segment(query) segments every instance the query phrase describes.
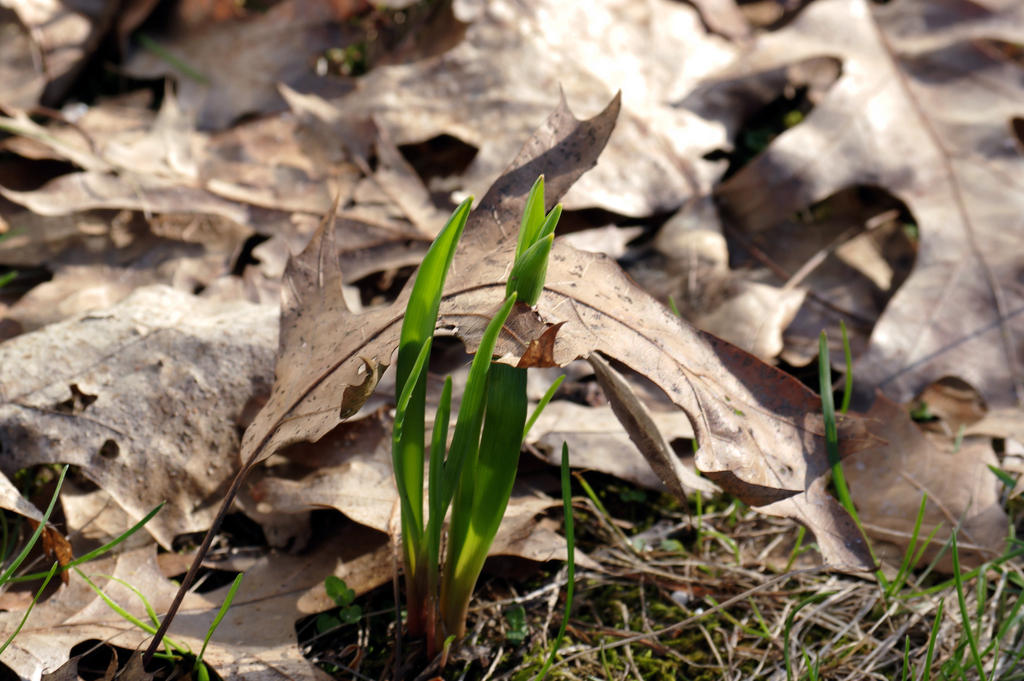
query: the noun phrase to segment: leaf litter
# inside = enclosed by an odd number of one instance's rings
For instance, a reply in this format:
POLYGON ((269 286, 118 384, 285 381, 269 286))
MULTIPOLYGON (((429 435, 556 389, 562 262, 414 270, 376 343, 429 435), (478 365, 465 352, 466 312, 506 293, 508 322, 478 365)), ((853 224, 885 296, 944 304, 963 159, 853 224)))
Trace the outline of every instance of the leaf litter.
MULTIPOLYGON (((317 551, 313 517, 331 507, 376 530, 376 584, 394 572, 380 530, 388 531, 388 473, 373 446, 339 459, 328 448, 351 427, 387 428, 379 400, 363 405, 391 357, 387 321, 403 308, 385 290, 413 266, 445 213, 438 195, 485 189, 557 98, 557 81, 580 110, 595 111, 624 86, 623 111, 599 163, 568 195, 570 207, 599 207, 647 224, 629 247, 609 241, 632 274, 642 260, 652 213, 681 208, 672 227, 683 250, 664 249, 667 224, 658 236, 676 284, 638 276, 660 303, 635 285, 607 257, 584 255, 560 238, 538 317, 523 316, 534 337, 557 324, 547 361, 606 356, 618 370, 647 375, 673 404, 671 413, 643 398, 605 397, 650 412, 655 424, 630 433, 661 466, 658 480, 618 426, 584 437, 585 423, 606 424, 609 408, 556 399, 551 414, 564 416, 534 433, 541 453, 554 444, 560 426, 585 449, 575 461, 660 490, 680 483, 677 453, 697 437, 696 469, 756 510, 734 525, 735 511, 705 505, 702 520, 725 540, 698 532, 696 548, 714 565, 713 544, 739 561, 706 583, 717 599, 773 584, 747 567, 807 565, 806 554, 777 515, 797 518, 813 530, 826 563, 869 566, 860 535, 829 495, 817 400, 793 379, 666 313, 667 294, 683 280, 695 297, 681 305, 689 320, 764 359, 803 364, 817 329, 850 311, 860 317, 853 386, 942 410, 928 383, 954 375, 980 398, 967 417, 941 415, 942 432, 923 432, 899 406, 879 397, 873 410, 844 422, 845 464, 864 528, 888 561, 900 562, 923 491, 930 498, 922 533, 958 527, 964 565, 1002 555, 1007 523, 1004 495, 990 466, 1015 473, 1020 416, 1013 250, 1000 243, 1016 233, 1002 212, 1013 192, 985 199, 978 178, 997 173, 1004 188, 1018 157, 1003 125, 1016 81, 1005 41, 1020 42, 1014 3, 965 17, 962 3, 942 3, 926 27, 914 22, 923 4, 816 0, 781 27, 751 33, 731 3, 653 4, 640 10, 609 1, 576 18, 569 7, 455 3, 465 34, 428 58, 387 60, 351 82, 272 77, 236 98, 178 71, 178 88, 154 115, 141 98, 88 105, 86 118, 28 118, 43 88, 38 72, 28 89, 1 94, 8 167, 32 168, 32 181, 0 170, 0 187, 10 202, 0 202, 0 226, 16 232, 0 245, 0 262, 24 268, 57 264, 54 280, 8 300, 3 316, 32 332, 7 342, 54 347, 81 340, 70 329, 118 319, 117 303, 138 287, 163 282, 202 297, 144 288, 201 317, 214 301, 259 301, 258 366, 237 367, 237 346, 210 344, 204 352, 161 347, 167 370, 211 388, 196 404, 195 434, 221 433, 189 464, 166 442, 189 418, 138 402, 137 374, 156 347, 142 342, 134 355, 115 339, 109 377, 85 361, 14 396, 4 377, 4 434, 31 445, 4 461, 4 473, 41 462, 73 461, 102 488, 89 503, 137 519, 149 500, 173 499, 149 531, 166 546, 181 532, 205 528, 238 460, 239 434, 268 395, 274 349, 275 305, 286 255, 302 250, 323 213, 337 212, 334 228, 320 232, 285 279, 277 384, 312 385, 317 374, 331 379, 294 403, 301 418, 254 426, 272 438, 239 505, 261 523, 272 545, 317 551), (725 165, 708 152, 728 147, 743 131, 743 117, 768 101, 756 87, 801 87, 809 82, 813 107, 722 184, 725 165), (906 204, 878 230, 871 215, 820 233, 790 214, 814 203, 819 219, 850 184, 876 184, 906 204), (402 154, 438 134, 459 138, 480 150, 466 173, 421 181, 402 154), (128 479, 117 480, 108 457, 132 468, 144 449, 157 479, 175 481, 140 495, 128 479), (907 218, 915 222, 917 261, 906 284, 894 269, 893 242, 907 218), (774 247, 781 268, 750 272, 739 259, 743 235, 774 247), (853 163, 827 165, 823 136, 857 147, 853 163), (71 245, 91 242, 92 254, 122 248, 118 258, 83 264, 71 245), (336 330, 358 319, 341 341, 325 342, 309 314, 336 330), (141 256, 147 243, 153 254, 181 249, 159 272, 141 256), (821 26, 856 27, 846 41, 822 40, 821 26), (214 457, 217 479, 188 480, 204 462, 214 457), (556 27, 570 24, 591 31, 569 43, 556 27), (118 437, 100 439, 103 426, 133 420, 118 437), (967 318, 961 292, 985 301, 967 318), (329 357, 354 350, 335 377, 329 357), (878 106, 858 105, 877 82, 878 106), (917 154, 882 142, 895 133, 917 154), (951 270, 945 254, 974 253, 951 270), (952 97, 952 89, 971 86, 979 97, 952 97), (592 31, 605 15, 618 32, 592 31), (355 336, 384 330, 368 347, 355 336), (324 275, 328 297, 309 287, 324 275), (481 98, 478 83, 485 72, 492 85, 481 98), (121 232, 106 226, 117 210, 121 232), (395 106, 396 81, 406 98, 395 106)), ((599 154, 602 141, 567 163, 548 156, 585 126, 560 109, 480 204, 446 293, 440 328, 474 346, 477 320, 490 313, 504 274, 504 240, 518 222, 523 185, 543 169, 562 195, 599 154)), ((666 547, 689 525, 680 517, 642 544, 621 543, 621 532, 586 552, 605 575, 617 560, 664 586, 645 597, 680 602, 709 594, 666 547)), ((540 560, 559 555, 542 478, 526 476, 506 551, 540 560)), ((872 595, 851 587, 808 613, 805 624, 842 636, 829 611, 859 628, 872 595)), ((247 35, 246 28, 266 20, 250 15, 164 42, 175 51, 192 39, 203 70, 222 76, 195 35, 247 35)), ((235 652, 226 644, 214 667, 235 675, 246 662, 258 677, 270 660, 235 652)), ((291 634, 265 643, 270 655, 284 655, 296 675, 319 674, 295 656, 291 634)), ((896 653, 891 640, 873 639, 875 667, 896 653)), ((527 344, 505 336, 503 361, 517 361, 527 344)), ((764 616, 781 632, 786 613, 757 600, 764 616)), ((4 508, 37 516, 10 488, 4 508)), ((101 541, 125 522, 108 518, 89 541, 101 541)), ((793 577, 791 596, 815 587, 813 578, 793 577)), ((87 513, 68 498, 68 530, 87 513)), ((591 236, 579 231, 578 248, 601 250, 591 236)), ((134 323, 147 325, 167 312, 151 310, 134 323)), ((779 664, 773 648, 756 668, 779 664)), ((317 51, 313 40, 288 58, 317 51)), ((571 389, 592 394, 585 377, 571 389)), ((283 594, 284 619, 295 615, 283 594)), ((357 593, 372 588, 352 577, 357 593)), ((213 615, 214 599, 197 608, 213 615)))

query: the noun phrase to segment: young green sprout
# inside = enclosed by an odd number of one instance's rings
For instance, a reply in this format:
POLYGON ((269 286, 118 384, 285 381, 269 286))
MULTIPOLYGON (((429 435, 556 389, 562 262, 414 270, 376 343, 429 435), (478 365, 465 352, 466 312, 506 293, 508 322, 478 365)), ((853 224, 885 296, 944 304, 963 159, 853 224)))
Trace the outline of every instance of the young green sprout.
MULTIPOLYGON (((425 452, 426 367, 445 277, 469 211, 469 200, 459 207, 428 252, 414 282, 401 335, 396 380, 397 405, 393 442, 393 458, 400 499, 410 634, 427 636, 429 654, 436 654, 448 637, 462 638, 469 600, 510 498, 527 421, 526 370, 492 362, 495 344, 505 323, 517 302, 533 306, 542 292, 554 232, 561 210, 559 205, 545 215, 543 178, 538 179, 529 195, 504 301, 486 328, 470 368, 450 446, 447 446, 452 395, 451 378, 445 381, 431 436, 428 481, 428 511, 425 524, 422 493, 425 452), (442 527, 451 506, 446 558, 441 566, 442 527)), ((537 408, 542 409, 557 387, 556 382, 537 408)))

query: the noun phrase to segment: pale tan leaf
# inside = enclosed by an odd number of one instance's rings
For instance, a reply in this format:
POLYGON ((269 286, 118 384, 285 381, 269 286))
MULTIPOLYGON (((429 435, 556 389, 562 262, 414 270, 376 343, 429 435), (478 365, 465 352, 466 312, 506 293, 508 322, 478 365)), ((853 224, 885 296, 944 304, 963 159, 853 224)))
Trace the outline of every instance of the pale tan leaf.
MULTIPOLYGON (((258 560, 246 573, 233 604, 211 640, 204 658, 222 678, 255 681, 311 681, 331 678, 302 656, 296 641, 295 621, 330 607, 322 584, 327 575, 335 574, 360 595, 389 579, 378 567, 390 557, 390 548, 379 535, 373 537, 357 526, 339 530, 329 541, 306 555, 295 556, 273 553, 258 560)), ((21 633, 5 653, 4 662, 23 678, 34 678, 65 663, 73 645, 96 638, 122 647, 139 648, 150 636, 117 614, 75 574, 69 585, 36 607, 21 633)), ((165 612, 178 586, 160 573, 153 545, 91 562, 81 568, 109 597, 143 622, 149 619, 140 598, 124 585, 105 576, 112 575, 142 592, 156 612, 165 612)), ((169 636, 198 652, 229 586, 206 594, 188 594, 169 636)), ((20 620, 22 612, 0 612, 0 630, 8 631, 20 620)))
POLYGON ((114 208, 136 210, 148 213, 176 213, 186 207, 194 212, 218 215, 240 223, 249 221, 246 207, 220 198, 203 189, 186 185, 179 180, 167 180, 152 176, 125 177, 107 173, 81 172, 61 176, 52 180, 37 190, 24 192, 0 187, 0 194, 28 208, 39 215, 65 215, 75 212, 99 208, 114 208))
POLYGON ((725 168, 718 162, 706 161, 701 156, 725 144, 723 127, 674 104, 704 76, 731 60, 736 48, 727 40, 707 32, 696 10, 686 3, 663 1, 603 0, 581 4, 549 0, 525 2, 504 1, 456 5, 456 18, 471 22, 462 41, 439 56, 374 69, 359 80, 356 90, 334 102, 346 118, 374 116, 398 144, 415 143, 446 133, 480 149, 463 178, 465 190, 478 196, 494 181, 539 121, 558 104, 558 86, 580 111, 597 112, 616 91, 623 91, 623 113, 601 162, 566 195, 567 208, 599 207, 626 215, 639 216, 677 208, 685 199, 707 191, 725 168))
POLYGON ((0 82, 3 86, 0 90, 0 103, 10 107, 29 108, 37 103, 46 85, 46 78, 34 57, 37 53, 28 31, 22 24, 15 13, 6 7, 0 7, 0 82))
POLYGON ((882 186, 906 203, 919 227, 920 243, 914 271, 887 306, 872 334, 870 347, 854 368, 859 386, 880 387, 891 397, 904 403, 932 381, 946 375, 958 376, 978 388, 992 407, 1018 405, 1023 401, 1024 293, 1019 281, 1022 259, 1024 190, 1018 180, 1024 169, 1009 122, 1019 114, 1024 91, 1019 65, 998 49, 987 48, 996 40, 1016 44, 1024 40, 1024 6, 1015 2, 989 12, 967 2, 936 3, 918 0, 881 5, 863 0, 824 0, 811 3, 784 29, 760 35, 753 50, 736 64, 735 75, 771 70, 812 57, 835 56, 842 62, 842 75, 802 123, 782 133, 768 148, 717 191, 732 215, 752 230, 772 224, 799 209, 854 184, 882 186))
POLYGON ((206 529, 219 488, 237 468, 238 422, 249 399, 266 389, 273 356, 276 309, 270 306, 207 302, 163 286, 141 289, 115 307, 56 324, 0 345, 0 444, 5 455, 0 463, 7 474, 38 463, 71 463, 81 467, 82 473, 110 493, 132 518, 139 519, 164 500, 169 503, 146 528, 166 547, 177 533, 206 529))
MULTIPOLYGON (((873 538, 876 552, 899 565, 911 540, 922 496, 927 493, 928 502, 919 534, 917 548, 921 548, 926 537, 939 525, 934 542, 923 555, 920 564, 927 565, 949 538, 953 528, 959 528, 958 541, 961 563, 971 567, 1002 554, 1008 529, 1008 518, 999 500, 1000 482, 988 468, 998 464, 990 442, 983 438, 965 438, 959 451, 954 451, 953 438, 924 432, 910 419, 907 410, 880 395, 866 417, 876 420, 876 433, 888 442, 857 453, 844 461, 844 472, 864 527, 873 538)), ((948 572, 953 567, 948 549, 938 566, 948 572)))
MULTIPOLYGON (((37 72, 44 80, 47 89, 31 95, 23 91, 18 101, 7 100, 11 93, 5 89, 0 90, 0 104, 32 106, 39 103, 39 97, 54 100, 66 91, 75 75, 96 47, 117 11, 118 3, 106 1, 95 2, 48 0, 4 0, 0 5, 14 11, 31 36, 33 57, 30 72, 37 72)), ((7 22, 0 18, 0 26, 7 22)))

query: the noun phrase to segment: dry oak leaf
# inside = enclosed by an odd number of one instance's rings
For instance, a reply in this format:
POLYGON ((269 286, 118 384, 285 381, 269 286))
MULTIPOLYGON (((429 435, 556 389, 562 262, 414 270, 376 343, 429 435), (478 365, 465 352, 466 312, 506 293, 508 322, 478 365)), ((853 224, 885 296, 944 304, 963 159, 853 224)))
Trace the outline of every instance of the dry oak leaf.
MULTIPOLYGON (((553 359, 561 365, 598 351, 649 377, 691 418, 699 444, 697 467, 726 489, 756 504, 768 502, 761 510, 798 519, 814 531, 828 565, 859 570, 872 565, 864 540, 852 520, 826 490, 827 461, 819 399, 792 377, 723 342, 693 329, 636 286, 612 260, 556 242, 551 256, 547 282, 535 311, 549 324, 562 323, 553 348, 553 359)), ((301 255, 290 261, 284 284, 279 355, 274 392, 243 438, 243 460, 256 461, 292 442, 318 439, 358 409, 372 391, 396 347, 409 286, 392 306, 356 316, 346 309, 340 297, 341 280, 330 230, 324 225, 301 255)), ((545 174, 551 203, 594 163, 614 127, 619 103, 617 97, 602 113, 587 121, 576 121, 564 103, 548 118, 471 214, 441 301, 439 326, 457 334, 471 350, 479 341, 477 326, 466 321, 488 319, 502 298, 525 198, 538 174, 545 174)), ((529 340, 504 333, 496 353, 511 363, 517 362, 529 340)), ((865 444, 862 423, 844 422, 843 442, 849 451, 865 444)))
POLYGON ((565 202, 568 208, 600 207, 623 215, 644 216, 676 208, 688 198, 708 191, 725 169, 721 162, 703 160, 703 155, 725 144, 724 127, 671 103, 709 74, 731 61, 736 49, 730 41, 708 31, 694 7, 669 0, 595 0, 584 4, 554 0, 475 0, 453 3, 457 19, 470 22, 463 40, 443 54, 409 63, 377 67, 357 80, 357 89, 333 102, 345 118, 373 116, 399 144, 417 143, 446 133, 480 149, 463 176, 463 187, 478 196, 495 180, 542 117, 558 104, 557 83, 577 107, 597 112, 616 91, 623 91, 623 108, 617 128, 598 166, 570 190, 565 202))
POLYGON ((176 57, 176 65, 156 52, 138 51, 124 67, 134 77, 154 78, 170 74, 177 76, 178 92, 184 105, 196 114, 201 129, 225 128, 242 115, 252 113, 270 113, 283 110, 286 106, 276 88, 282 82, 303 90, 331 88, 337 93, 343 89, 341 85, 317 74, 313 66, 326 49, 355 42, 360 36, 354 27, 346 23, 359 6, 320 0, 286 0, 275 4, 266 11, 235 20, 210 23, 197 27, 184 26, 160 39, 162 49, 176 57))
MULTIPOLYGON (((880 395, 866 416, 877 421, 877 434, 887 442, 856 453, 844 461, 844 471, 865 530, 875 541, 874 547, 882 558, 897 563, 903 558, 913 535, 922 495, 927 494, 928 499, 918 536, 920 542, 939 526, 932 543, 919 562, 926 566, 949 540, 952 528, 957 528, 961 563, 973 567, 1000 555, 1004 549, 1010 522, 1000 502, 1001 483, 989 468, 999 463, 988 438, 965 437, 959 449, 954 449, 954 437, 923 431, 910 417, 906 409, 880 395)), ((951 556, 947 550, 938 566, 946 572, 952 572, 951 556)))
POLYGON ((20 191, 0 186, 0 194, 40 215, 52 216, 99 208, 139 210, 148 213, 202 213, 219 216, 245 225, 249 220, 249 207, 220 197, 202 187, 197 158, 193 151, 207 141, 195 133, 191 117, 180 108, 173 94, 168 92, 152 125, 130 112, 120 117, 127 121, 122 128, 109 128, 102 111, 95 116, 96 130, 84 137, 81 129, 60 126, 42 127, 22 113, 0 118, 0 126, 32 142, 31 148, 15 147, 18 152, 42 156, 44 151, 50 156, 68 160, 83 170, 58 176, 33 191, 20 191))
POLYGON ((854 368, 859 387, 880 388, 896 402, 905 403, 932 381, 946 375, 956 376, 977 387, 991 407, 1004 407, 1024 404, 1024 287, 1019 276, 1024 266, 1024 222, 1020 218, 1024 197, 1024 160, 1012 128, 1024 99, 1024 73, 1012 54, 999 46, 1024 43, 1024 4, 1011 2, 990 11, 966 0, 909 0, 881 5, 864 0, 820 0, 810 4, 784 29, 762 34, 732 70, 735 76, 766 71, 818 57, 839 57, 843 73, 803 122, 788 130, 716 192, 731 214, 753 229, 777 223, 796 210, 853 185, 881 186, 906 203, 919 227, 920 243, 914 271, 886 307, 873 331, 868 349, 854 368))
POLYGON ((132 519, 138 520, 164 500, 168 504, 145 528, 167 548, 176 534, 207 529, 221 484, 230 479, 239 442, 238 424, 249 398, 266 391, 273 359, 276 307, 234 302, 229 304, 206 301, 162 286, 141 288, 118 305, 13 338, 0 346, 0 468, 7 474, 39 463, 69 463, 80 467, 84 475, 111 494, 132 519))
MULTIPOLYGON (((17 61, 23 60, 13 80, 0 79, 0 105, 30 108, 42 102, 50 105, 59 100, 72 83, 73 79, 97 46, 118 10, 118 3, 108 0, 89 2, 78 0, 3 0, 0 4, 0 42, 4 45, 0 52, 5 57, 20 57, 17 61), (24 52, 20 55, 14 50, 7 54, 11 41, 24 52), (19 29, 24 30, 29 41, 17 40, 19 29), (17 16, 18 22, 10 20, 7 9, 17 16)), ((6 75, 4 67, 0 66, 0 75, 6 75)))

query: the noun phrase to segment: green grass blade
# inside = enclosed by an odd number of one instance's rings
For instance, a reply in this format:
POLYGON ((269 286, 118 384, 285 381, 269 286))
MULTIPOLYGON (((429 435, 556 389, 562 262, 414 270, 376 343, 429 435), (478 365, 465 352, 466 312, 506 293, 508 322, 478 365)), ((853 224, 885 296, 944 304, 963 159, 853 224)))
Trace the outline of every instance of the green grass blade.
POLYGON ((428 549, 432 549, 433 559, 430 565, 435 565, 439 554, 441 526, 443 522, 442 495, 442 477, 450 419, 452 392, 452 378, 448 376, 445 381, 435 419, 431 442, 428 482, 428 492, 430 508, 430 514, 428 518, 428 549))
POLYGON ((427 339, 422 346, 411 371, 409 378, 405 385, 403 390, 396 403, 396 415, 393 427, 393 442, 396 446, 401 441, 403 429, 409 404, 412 398, 414 390, 423 374, 428 360, 432 344, 432 339, 427 339))
MULTIPOLYGON (((63 571, 90 561, 108 552, 124 541, 144 526, 162 509, 166 502, 162 502, 135 524, 113 540, 71 561, 60 569, 63 571)), ((46 577, 46 572, 25 575, 10 579, 11 583, 30 581, 46 577)))
POLYGON ((922 497, 912 534, 897 574, 887 587, 887 597, 893 596, 896 592, 900 590, 905 582, 910 570, 916 561, 912 562, 914 556, 925 511, 927 502, 927 495, 925 492, 922 497))
POLYGON ((26 623, 28 618, 42 594, 48 585, 53 576, 57 573, 60 567, 59 562, 55 561, 48 573, 44 573, 45 577, 43 583, 36 592, 30 604, 16 628, 9 636, 0 647, 0 657, 3 653, 23 628, 26 623))
POLYGON ((840 320, 840 326, 843 345, 845 366, 845 375, 843 395, 839 413, 846 414, 848 410, 852 396, 853 380, 852 355, 848 337, 847 329, 843 320, 840 320))
POLYGON ((940 599, 937 607, 934 621, 927 648, 926 658, 921 679, 921 681, 930 681, 932 664, 935 649, 935 645, 942 621, 944 601, 940 599))
POLYGON ((400 353, 397 380, 402 383, 395 389, 400 395, 422 343, 434 335, 441 295, 454 254, 468 217, 472 201, 472 196, 461 203, 433 242, 417 271, 405 312, 399 347, 405 349, 404 357, 400 353))
POLYGON ((833 595, 836 592, 821 592, 805 598, 790 612, 785 621, 783 636, 784 654, 784 659, 787 681, 792 681, 792 666, 790 656, 790 636, 793 623, 795 617, 804 607, 821 601, 833 595))
POLYGON ((676 317, 681 318, 682 316, 680 311, 673 296, 669 295, 668 300, 669 307, 672 312, 676 317))
POLYGON ((45 528, 58 499, 59 493, 68 470, 68 465, 64 465, 59 476, 53 493, 47 508, 43 515, 42 521, 38 525, 23 549, 8 567, 0 576, 0 585, 7 584, 10 580, 12 575, 20 566, 35 545, 45 528))
POLYGON ((564 374, 555 379, 555 380, 542 397, 526 422, 523 433, 524 440, 544 409, 550 402, 558 388, 565 379, 564 374))
POLYGON ((537 240, 538 235, 545 220, 544 178, 542 174, 537 179, 532 187, 527 199, 518 237, 515 255, 515 261, 537 240))
POLYGON ((197 69, 174 54, 162 45, 144 33, 138 32, 135 36, 140 46, 162 60, 185 76, 199 84, 206 86, 210 85, 210 79, 197 69))
POLYGON ((542 291, 546 277, 549 256, 554 236, 550 234, 530 245, 522 255, 516 259, 510 274, 507 285, 507 293, 516 292, 520 300, 532 306, 536 304, 542 291))
POLYGON ((836 417, 832 388, 831 373, 826 335, 823 330, 819 338, 819 382, 823 414, 826 433, 826 447, 830 464, 832 468, 833 481, 840 502, 851 515, 856 515, 856 511, 851 498, 849 492, 842 469, 838 447, 838 439, 836 417))
POLYGON ((1019 617, 1019 613, 1024 603, 1024 597, 1018 592, 1013 605, 1008 614, 1001 618, 996 634, 981 655, 985 656, 991 654, 1006 636, 1014 624, 1020 625, 1021 621, 1019 617))
POLYGON ((572 506, 568 449, 567 444, 563 442, 561 461, 561 486, 567 547, 567 570, 566 603, 562 621, 548 657, 543 667, 534 681, 543 681, 552 665, 563 640, 571 613, 574 594, 575 572, 575 559, 574 555, 575 543, 573 511, 572 506))
MULTIPOLYGON (((963 574, 961 579, 965 581, 977 577, 982 571, 991 569, 1013 560, 1024 555, 1024 547, 1009 552, 1000 557, 986 563, 963 574)), ((920 597, 937 593, 946 589, 951 585, 955 583, 956 577, 954 577, 920 590, 913 594, 914 597, 920 597)))
POLYGON ((159 626, 160 620, 151 604, 141 591, 125 580, 111 575, 101 575, 107 579, 117 582, 134 593, 140 600, 143 604, 149 618, 154 627, 159 626))
MULTIPOLYGON (((441 533, 446 509, 442 506, 442 478, 450 419, 452 392, 452 380, 449 375, 445 380, 435 418, 431 441, 428 481, 428 498, 429 510, 426 533, 426 558, 428 612, 427 613, 427 628, 436 627, 436 601, 440 585, 439 565, 441 550, 441 533)), ((433 641, 430 631, 428 631, 428 641, 433 641)))
POLYGON ((137 627, 148 634, 157 634, 157 628, 149 623, 143 622, 130 612, 119 605, 114 599, 107 595, 91 580, 86 575, 83 571, 76 567, 75 570, 78 574, 93 591, 98 596, 103 599, 103 602, 120 615, 121 619, 137 627))
MULTIPOLYGON (((126 621, 149 634, 156 634, 157 626, 144 622, 130 613, 112 599, 78 568, 73 569, 87 584, 112 610, 126 621)), ((165 637, 164 642, 180 654, 186 654, 190 652, 188 648, 165 637)), ((121 580, 116 580, 132 589, 138 595, 138 590, 121 580)), ((147 610, 150 614, 152 609, 143 597, 147 610)))
POLYGON ((961 574, 957 538, 957 531, 952 532, 952 556, 954 575, 953 577, 961 616, 961 625, 967 639, 973 661, 979 674, 979 678, 983 681, 986 677, 974 630, 971 624, 963 589, 963 578, 961 574))
POLYGON ((791 551, 785 568, 782 572, 789 572, 792 568, 792 566, 799 555, 801 551, 806 532, 806 528, 801 524, 798 528, 797 538, 791 551))
MULTIPOLYGON (((826 449, 832 473, 832 480, 840 503, 849 514, 864 538, 873 561, 877 565, 878 561, 864 531, 846 482, 841 463, 839 451, 836 413, 834 403, 831 375, 831 367, 828 350, 826 333, 822 331, 819 338, 819 384, 826 435, 826 449)), ((888 592, 888 581, 880 568, 875 573, 884 594, 888 592)))
POLYGON ((215 631, 225 616, 233 601, 243 579, 245 573, 239 573, 233 582, 213 621, 212 621, 204 640, 202 647, 193 665, 193 669, 198 670, 202 664, 202 660, 207 646, 215 631))
POLYGON ((910 674, 910 636, 905 636, 905 648, 902 663, 902 668, 901 681, 908 681, 910 674))

